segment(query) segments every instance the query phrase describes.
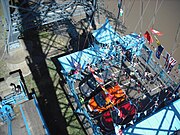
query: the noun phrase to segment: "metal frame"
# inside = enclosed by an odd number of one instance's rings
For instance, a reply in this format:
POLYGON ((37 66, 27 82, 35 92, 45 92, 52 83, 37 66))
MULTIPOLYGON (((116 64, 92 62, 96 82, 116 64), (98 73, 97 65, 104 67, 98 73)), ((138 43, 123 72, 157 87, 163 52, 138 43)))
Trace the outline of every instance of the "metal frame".
MULTIPOLYGON (((91 25, 91 20, 95 11, 97 2, 97 0, 71 0, 68 2, 64 2, 60 4, 54 1, 53 2, 45 3, 44 0, 38 0, 37 2, 32 0, 25 0, 20 3, 12 4, 9 3, 9 0, 1 0, 2 5, 5 18, 6 22, 6 28, 8 32, 7 43, 9 45, 19 44, 18 43, 18 38, 23 31, 33 28, 38 27, 66 19, 71 19, 72 17, 82 15, 80 14, 85 13, 87 17, 90 17, 89 22, 91 25)), ((7 50, 8 52, 9 47, 8 45, 7 50)))
MULTIPOLYGON (((98 129, 98 125, 95 124, 97 123, 94 123, 92 118, 88 113, 86 109, 82 107, 82 105, 78 96, 78 94, 75 88, 74 87, 74 81, 77 79, 72 77, 72 78, 67 75, 67 74, 62 68, 61 70, 63 74, 66 79, 67 84, 72 95, 76 103, 76 110, 75 112, 81 115, 85 116, 85 117, 91 126, 94 134, 100 134, 98 129)), ((139 40, 139 44, 143 44, 143 46, 141 50, 141 55, 137 57, 140 57, 145 60, 146 65, 150 66, 157 74, 158 72, 159 71, 160 71, 159 75, 157 77, 161 79, 166 85, 168 87, 172 87, 172 83, 173 83, 172 79, 168 76, 165 78, 169 77, 168 78, 167 82, 162 75, 163 74, 167 74, 163 72, 164 73, 160 72, 163 71, 162 67, 158 66, 158 71, 157 70, 156 68, 153 68, 152 61, 154 61, 153 57, 152 56, 152 51, 144 44, 147 42, 141 42, 141 40, 139 40), (148 51, 151 53, 146 54, 146 56, 143 55, 142 49, 146 50, 144 51, 148 51)), ((116 50, 115 54, 113 53, 111 53, 112 51, 110 48, 109 52, 112 54, 106 55, 108 56, 104 59, 107 59, 113 55, 117 55, 118 59, 114 61, 110 61, 112 62, 112 65, 110 66, 118 65, 118 63, 122 63, 125 62, 123 58, 122 57, 122 49, 120 48, 117 50, 116 50)), ((130 62, 130 67, 133 68, 133 62, 130 62)), ((178 91, 177 90, 175 90, 179 88, 179 84, 176 89, 173 88, 174 91, 178 91)), ((92 45, 91 44, 91 48, 96 50, 94 46, 92 45)), ((95 64, 97 61, 93 59, 92 61, 96 61, 92 64, 95 64)), ((97 56, 101 57, 97 51, 97 56)), ((154 113, 157 109, 156 109, 152 112, 154 113)), ((141 117, 140 116, 139 117, 137 113, 137 118, 141 117)), ((114 125, 115 127, 116 130, 116 125, 114 125)), ((116 45, 119 46, 119 44, 116 45)), ((114 48, 114 47, 115 46, 111 47, 114 48)), ((110 45, 111 46, 114 44, 110 45)), ((126 44, 125 42, 124 44, 126 44)))

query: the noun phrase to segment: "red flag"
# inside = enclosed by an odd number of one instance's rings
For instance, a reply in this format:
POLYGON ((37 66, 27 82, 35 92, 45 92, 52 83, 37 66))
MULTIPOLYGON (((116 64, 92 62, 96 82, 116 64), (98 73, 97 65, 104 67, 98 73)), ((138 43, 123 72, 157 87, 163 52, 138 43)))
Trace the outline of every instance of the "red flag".
POLYGON ((96 72, 95 71, 91 66, 88 66, 89 71, 92 73, 96 72))
POLYGON ((148 41, 149 44, 153 43, 153 39, 149 32, 147 30, 144 35, 144 36, 148 41))
POLYGON ((164 35, 160 32, 156 30, 151 28, 152 29, 150 29, 152 33, 157 35, 160 36, 164 35))

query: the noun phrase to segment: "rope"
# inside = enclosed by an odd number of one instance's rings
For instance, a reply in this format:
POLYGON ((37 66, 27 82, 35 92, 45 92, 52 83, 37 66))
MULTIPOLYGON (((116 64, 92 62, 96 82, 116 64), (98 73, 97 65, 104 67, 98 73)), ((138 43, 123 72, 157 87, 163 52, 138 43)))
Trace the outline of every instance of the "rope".
MULTIPOLYGON (((153 22, 152 27, 154 27, 155 20, 156 18, 156 14, 157 10, 158 0, 156 1, 156 5, 153 18, 152 20, 153 22)), ((162 1, 161 0, 161 2, 162 2, 162 1)))
POLYGON ((151 23, 153 23, 152 26, 153 27, 155 22, 155 18, 160 8, 161 7, 164 0, 162 0, 158 8, 157 10, 157 8, 158 0, 156 2, 156 6, 155 10, 154 15, 151 20, 148 26, 148 30, 150 27, 151 23))
MULTIPOLYGON (((128 11, 130 4, 130 0, 129 1, 129 2, 127 6, 127 11, 123 14, 127 16, 128 11)), ((126 4, 125 2, 127 1, 124 1, 123 5, 124 7, 123 9, 125 10, 126 5, 125 7, 126 4)))
MULTIPOLYGON (((141 7, 140 10, 140 16, 142 16, 143 10, 143 0, 140 0, 141 7)), ((141 22, 140 33, 142 33, 142 29, 143 21, 142 19, 141 22)))
POLYGON ((137 28, 144 15, 145 12, 149 4, 150 0, 147 2, 147 3, 145 8, 137 24, 134 30, 135 32, 137 28))
POLYGON ((178 37, 179 37, 180 23, 179 24, 176 35, 175 40, 175 42, 172 49, 171 54, 172 55, 173 55, 175 51, 178 47, 179 43, 177 43, 178 37))
MULTIPOLYGON (((125 17, 126 19, 128 17, 130 13, 135 2, 135 0, 134 0, 130 8, 131 9, 129 9, 130 3, 130 0, 128 5, 127 7, 127 10, 125 17), (129 10, 128 12, 128 8, 129 10)), ((124 23, 125 24, 127 20, 125 20, 124 23)))
MULTIPOLYGON (((90 23, 88 23, 87 29, 90 27, 91 24, 91 25, 94 19, 95 16, 95 8, 93 12, 91 17, 90 23)), ((84 49, 84 48, 88 39, 88 35, 89 35, 90 31, 88 31, 84 42, 83 47, 82 49, 84 49)), ((97 4, 97 3, 96 3, 97 4)), ((97 6, 97 5, 96 6, 97 6)), ((96 8, 96 7, 95 7, 96 8)))

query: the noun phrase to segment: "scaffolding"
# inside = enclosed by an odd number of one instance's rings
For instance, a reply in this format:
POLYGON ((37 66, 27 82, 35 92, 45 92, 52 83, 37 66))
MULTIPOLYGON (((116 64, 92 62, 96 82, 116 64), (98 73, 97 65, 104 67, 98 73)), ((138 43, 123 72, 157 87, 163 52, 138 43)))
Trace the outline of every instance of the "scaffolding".
MULTIPOLYGON (((36 132, 49 135, 50 134, 46 124, 40 110, 38 102, 35 94, 29 93, 24 82, 24 80, 20 70, 10 72, 10 76, 15 76, 15 83, 13 82, 10 83, 10 90, 3 91, 3 92, 7 94, 7 95, 2 94, 2 89, 1 88, 0 108, 0 120, 2 123, 0 127, 1 131, 0 132, 1 134, 7 132, 8 135, 10 135, 18 133, 22 134, 26 133, 29 135, 36 134, 36 132), (36 119, 36 121, 31 121, 31 117, 36 119), (20 126, 24 125, 24 129, 20 126), (27 109, 31 108, 31 111, 27 109), (32 112, 32 114, 30 113, 28 112, 32 112), (8 129, 6 132, 6 128, 8 129)), ((9 79, 12 80, 14 79, 9 79)))
POLYGON ((80 16, 82 13, 89 18, 89 24, 96 9, 97 1, 98 0, 89 1, 91 0, 71 0, 67 2, 60 2, 60 3, 53 1, 55 2, 44 2, 43 0, 35 1, 28 0, 24 0, 19 3, 13 3, 12 1, 8 0, 1 0, 2 8, 3 6, 3 11, 6 22, 6 30, 8 31, 7 42, 6 40, 7 46, 7 51, 9 51, 9 48, 17 48, 19 47, 19 43, 18 39, 22 34, 26 30, 34 28, 38 28, 42 26, 58 22, 59 21, 63 21, 69 19, 76 16, 80 16))
MULTIPOLYGON (((111 134, 119 132, 130 125, 135 123, 141 120, 151 114, 155 113, 158 109, 162 107, 162 104, 167 104, 179 98, 177 88, 175 88, 173 84, 175 83, 170 77, 163 69, 162 66, 158 65, 153 56, 153 51, 147 47, 145 38, 140 36, 136 33, 132 33, 121 37, 118 33, 115 32, 107 20, 105 24, 100 28, 93 33, 95 40, 93 44, 90 44, 89 48, 61 57, 57 58, 60 67, 61 73, 67 83, 67 87, 65 84, 65 91, 69 96, 74 107, 78 117, 80 117, 82 124, 86 130, 87 134, 101 134, 99 133, 111 134), (97 112, 97 109, 92 110, 89 106, 93 98, 97 105, 101 106, 100 102, 102 98, 97 98, 99 94, 99 86, 108 96, 113 97, 108 91, 106 87, 106 83, 116 82, 126 93, 127 96, 122 103, 115 103, 112 108, 106 110, 102 112, 97 112), (102 125, 97 122, 103 118, 103 114, 109 111, 112 112, 115 110, 121 110, 116 108, 121 107, 129 102, 131 104, 136 106, 137 111, 129 122, 121 126, 115 123, 114 123, 111 131, 102 128, 102 125), (84 118, 88 124, 84 124, 84 118), (99 82, 107 82, 103 84, 99 82), (89 125, 91 130, 89 132, 89 125), (168 90, 169 94, 166 94, 168 90), (108 73, 110 74, 108 78, 108 73), (92 82, 92 84, 88 83, 92 82)), ((110 87, 115 88, 115 86, 113 85, 110 87)), ((127 114, 126 113, 127 117, 131 114, 127 114)), ((111 115, 111 116, 113 120, 113 116, 111 115)))

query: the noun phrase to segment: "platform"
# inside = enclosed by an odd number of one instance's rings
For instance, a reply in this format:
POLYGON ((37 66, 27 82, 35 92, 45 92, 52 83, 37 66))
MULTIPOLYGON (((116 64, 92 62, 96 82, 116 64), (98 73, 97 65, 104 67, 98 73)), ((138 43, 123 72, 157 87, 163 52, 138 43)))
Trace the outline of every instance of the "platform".
POLYGON ((9 76, 2 78, 1 77, 0 88, 0 134, 5 135, 5 134, 12 135, 37 135, 42 135, 46 134, 49 135, 49 132, 43 117, 35 94, 29 92, 27 89, 21 70, 16 70, 11 72, 10 71, 9 76))
MULTIPOLYGON (((66 83, 62 85, 70 103, 75 111, 77 116, 80 120, 80 123, 85 130, 87 134, 92 134, 92 130, 95 135, 100 134, 96 127, 103 125, 100 121, 101 117, 105 112, 113 110, 115 106, 117 108, 128 102, 136 106, 137 110, 135 116, 133 116, 130 122, 118 127, 116 126, 110 130, 104 129, 99 130, 104 134, 113 134, 116 127, 120 128, 119 130, 126 128, 131 124, 135 124, 155 113, 160 109, 174 100, 179 99, 178 92, 172 85, 173 81, 161 67, 160 65, 156 64, 155 60, 152 56, 152 51, 146 46, 146 42, 144 38, 135 33, 133 33, 120 37, 113 31, 108 23, 105 23, 100 29, 96 30, 94 36, 95 40, 93 44, 91 44, 89 48, 60 57, 56 57, 56 65, 62 78, 66 83), (116 83, 125 93, 125 97, 122 102, 113 104, 110 109, 105 107, 100 103, 105 103, 106 96, 110 94, 110 99, 114 95, 109 93, 107 88, 102 88, 102 86, 106 86, 107 83, 111 84, 116 83), (106 92, 104 95, 97 90, 100 87, 106 92), (93 109, 90 106, 92 99, 96 104, 93 109), (99 107, 103 108, 103 110, 99 112, 99 107)), ((114 85, 110 86, 114 89, 114 85)))
POLYGON ((179 130, 180 130, 180 109, 179 105, 180 103, 180 99, 167 106, 155 114, 150 116, 142 121, 132 126, 131 126, 123 131, 124 134, 126 135, 135 134, 152 135, 159 134, 157 135, 164 134, 172 134, 179 130))
MULTIPOLYGON (((13 108, 15 112, 15 117, 12 121, 12 131, 13 135, 29 135, 30 132, 31 134, 32 135, 44 135, 46 134, 41 120, 38 113, 36 106, 33 99, 31 100, 30 100, 18 105, 13 108), (29 130, 26 129, 26 125, 29 129, 29 130)), ((0 134, 3 135, 7 135, 8 133, 8 127, 7 123, 5 124, 1 123, 0 128, 0 134)))

